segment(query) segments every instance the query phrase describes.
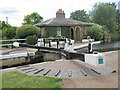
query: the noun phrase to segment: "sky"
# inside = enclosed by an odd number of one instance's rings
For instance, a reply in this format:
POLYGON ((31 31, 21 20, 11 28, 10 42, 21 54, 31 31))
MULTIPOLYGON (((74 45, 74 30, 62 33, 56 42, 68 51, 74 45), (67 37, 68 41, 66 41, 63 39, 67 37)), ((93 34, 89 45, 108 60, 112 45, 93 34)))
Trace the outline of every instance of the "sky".
POLYGON ((44 17, 43 18, 43 21, 51 18, 56 17, 56 13, 58 9, 62 9, 65 13, 65 17, 68 18, 70 17, 70 13, 72 13, 74 11, 79 10, 83 10, 83 9, 88 12, 91 10, 92 10, 94 4, 100 2, 116 2, 116 5, 120 0, 0 0, 0 20, 2 21, 6 21, 6 17, 8 17, 8 24, 12 25, 13 26, 19 26, 17 27, 21 26, 23 22, 24 16, 28 15, 34 12, 38 12, 40 16, 44 17))

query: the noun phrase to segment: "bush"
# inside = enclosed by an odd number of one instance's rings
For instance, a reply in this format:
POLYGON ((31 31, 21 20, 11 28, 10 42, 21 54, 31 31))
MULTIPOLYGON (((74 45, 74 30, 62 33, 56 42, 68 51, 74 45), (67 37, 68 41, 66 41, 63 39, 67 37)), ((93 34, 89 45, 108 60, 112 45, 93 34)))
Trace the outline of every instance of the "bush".
POLYGON ((26 39, 26 43, 31 45, 35 45, 37 43, 38 37, 34 35, 35 36, 28 36, 26 39))
POLYGON ((37 35, 35 36, 40 37, 40 28, 37 27, 32 25, 24 25, 18 28, 16 33, 17 37, 18 38, 22 38, 20 39, 25 38, 27 38, 25 37, 30 36, 37 35))
POLYGON ((98 25, 95 24, 95 25, 89 28, 89 32, 88 32, 92 39, 95 39, 97 42, 97 40, 101 40, 103 36, 102 29, 102 27, 98 25))

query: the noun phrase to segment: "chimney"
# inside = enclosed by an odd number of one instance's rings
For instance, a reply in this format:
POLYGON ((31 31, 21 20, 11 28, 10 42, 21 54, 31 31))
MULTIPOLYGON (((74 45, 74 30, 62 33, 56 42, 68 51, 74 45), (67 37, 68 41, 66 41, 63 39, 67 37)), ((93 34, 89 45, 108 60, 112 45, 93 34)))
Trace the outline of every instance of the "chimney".
POLYGON ((62 12, 62 9, 59 9, 56 13, 56 18, 65 18, 65 14, 63 10, 62 12))

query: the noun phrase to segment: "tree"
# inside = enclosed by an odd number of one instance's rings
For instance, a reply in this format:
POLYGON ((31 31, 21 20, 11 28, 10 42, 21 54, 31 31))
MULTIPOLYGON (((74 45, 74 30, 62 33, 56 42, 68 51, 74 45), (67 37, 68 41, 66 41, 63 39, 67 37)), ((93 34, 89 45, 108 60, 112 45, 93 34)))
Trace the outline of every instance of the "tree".
POLYGON ((4 38, 9 39, 13 39, 16 35, 16 31, 17 27, 14 27, 8 24, 5 24, 5 21, 2 21, 2 28, 1 26, 2 32, 2 38, 6 37, 4 38))
POLYGON ((0 31, 2 28, 2 22, 0 20, 0 31))
POLYGON ((120 30, 120 10, 117 10, 117 14, 116 19, 118 26, 118 30, 120 30))
POLYGON ((116 24, 117 26, 116 21, 116 15, 117 11, 113 2, 112 4, 109 3, 96 3, 93 8, 93 9, 91 13, 91 17, 94 23, 96 23, 100 25, 107 25, 105 26, 109 29, 108 30, 112 31, 116 29, 116 24))
POLYGON ((7 38, 8 39, 13 39, 16 35, 16 27, 10 27, 12 26, 5 28, 1 31, 3 32, 2 36, 7 38))
POLYGON ((26 38, 28 36, 37 35, 35 36, 40 37, 40 28, 37 27, 32 25, 24 25, 20 27, 19 27, 16 32, 17 39, 18 38, 22 39, 20 38, 26 38))
POLYGON ((33 14, 27 15, 24 17, 24 21, 23 25, 26 24, 32 24, 33 25, 42 21, 43 19, 43 17, 42 17, 36 12, 31 13, 33 14))
POLYGON ((76 11, 71 13, 70 16, 71 19, 77 20, 85 22, 90 22, 90 19, 88 14, 86 14, 86 11, 82 10, 76 10, 76 11))
MULTIPOLYGON (((2 30, 1 32, 2 28, 2 24, 0 20, 0 39, 2 39, 2 30)), ((1 43, 1 42, 0 41, 0 43, 1 43)))

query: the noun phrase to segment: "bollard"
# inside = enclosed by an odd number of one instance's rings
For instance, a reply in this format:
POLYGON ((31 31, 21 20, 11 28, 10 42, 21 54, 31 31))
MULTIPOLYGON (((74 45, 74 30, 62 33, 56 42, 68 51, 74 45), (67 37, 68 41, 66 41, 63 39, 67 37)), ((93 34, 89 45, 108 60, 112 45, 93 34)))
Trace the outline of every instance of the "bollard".
POLYGON ((70 40, 71 44, 70 42, 70 46, 69 50, 70 52, 74 52, 74 40, 70 40))
POLYGON ((45 48, 45 39, 43 39, 44 45, 45 48))
POLYGON ((57 39, 57 49, 59 46, 59 39, 57 39))
POLYGON ((92 51, 92 44, 90 42, 88 45, 88 53, 91 53, 92 51))
POLYGON ((51 47, 51 40, 49 40, 49 47, 51 47))

